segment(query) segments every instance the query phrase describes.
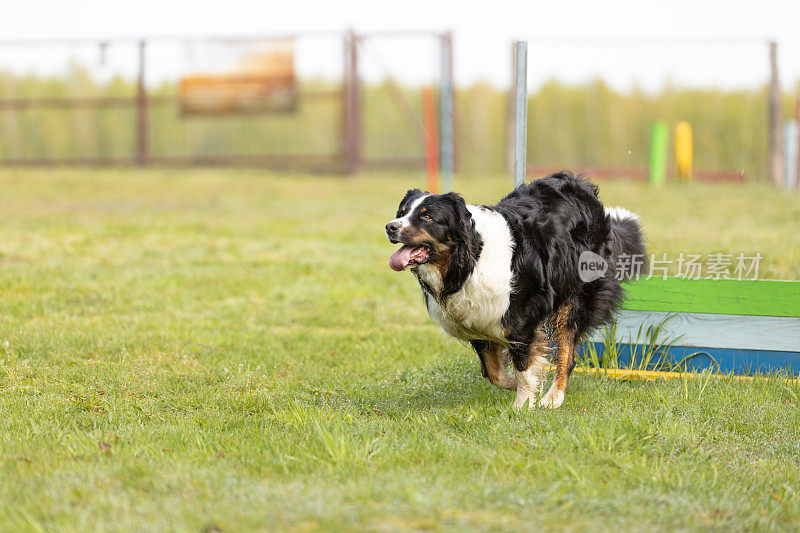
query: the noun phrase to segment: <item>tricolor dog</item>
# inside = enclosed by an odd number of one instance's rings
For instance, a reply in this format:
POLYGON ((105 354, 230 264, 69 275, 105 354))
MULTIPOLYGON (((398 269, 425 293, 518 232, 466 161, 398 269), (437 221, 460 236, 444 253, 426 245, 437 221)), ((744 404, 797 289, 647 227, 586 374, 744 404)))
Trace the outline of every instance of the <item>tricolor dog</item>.
POLYGON ((563 404, 567 382, 575 363, 575 348, 592 330, 611 321, 624 296, 620 281, 632 275, 634 263, 623 258, 644 257, 645 250, 638 216, 622 208, 603 208, 596 186, 565 171, 518 187, 494 206, 468 205, 458 193, 432 194, 416 189, 408 191, 401 201, 395 219, 385 225, 388 241, 403 244, 390 258, 390 267, 397 271, 410 269, 420 284, 429 314, 447 334, 471 344, 480 359, 482 374, 498 387, 516 391, 514 407, 535 406, 550 349, 543 327, 551 324, 557 346, 555 380, 547 393, 538 401, 541 406, 557 407, 563 404))

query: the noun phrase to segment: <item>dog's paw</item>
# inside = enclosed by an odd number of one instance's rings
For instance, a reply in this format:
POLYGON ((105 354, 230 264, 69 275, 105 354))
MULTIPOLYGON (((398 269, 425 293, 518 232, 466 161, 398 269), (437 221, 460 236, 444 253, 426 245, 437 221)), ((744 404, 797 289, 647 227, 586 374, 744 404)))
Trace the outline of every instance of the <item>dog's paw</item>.
POLYGON ((519 410, 523 409, 526 402, 528 403, 528 409, 532 409, 536 404, 536 390, 527 390, 518 388, 513 406, 515 409, 519 410))
POLYGON ((554 382, 553 384, 544 397, 543 396, 539 402, 540 407, 557 408, 563 404, 565 397, 564 391, 559 390, 556 386, 554 382))
POLYGON ((538 367, 532 366, 526 371, 519 371, 515 370, 514 373, 516 384, 516 397, 513 405, 515 409, 522 409, 527 401, 530 410, 536 406, 536 398, 541 394, 542 388, 542 382, 538 373, 538 367))

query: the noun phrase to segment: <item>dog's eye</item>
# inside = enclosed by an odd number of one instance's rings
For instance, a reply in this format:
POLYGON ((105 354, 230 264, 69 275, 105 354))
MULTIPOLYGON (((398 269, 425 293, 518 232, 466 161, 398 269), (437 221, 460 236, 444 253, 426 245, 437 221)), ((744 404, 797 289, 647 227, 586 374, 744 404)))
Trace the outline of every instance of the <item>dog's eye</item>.
POLYGON ((420 219, 424 220, 425 221, 430 221, 432 220, 430 216, 427 214, 422 214, 421 216, 420 214, 420 219))

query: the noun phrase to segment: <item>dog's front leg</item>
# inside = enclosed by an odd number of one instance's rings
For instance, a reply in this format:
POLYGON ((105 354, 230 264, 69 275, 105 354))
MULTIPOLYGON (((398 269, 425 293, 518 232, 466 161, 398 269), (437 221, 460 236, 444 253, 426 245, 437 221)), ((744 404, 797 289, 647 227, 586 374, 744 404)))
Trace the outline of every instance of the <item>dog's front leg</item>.
POLYGON ((546 394, 540 401, 540 405, 544 407, 558 408, 564 403, 567 382, 575 364, 575 345, 578 337, 574 319, 571 315, 571 308, 570 304, 563 304, 556 315, 556 336, 558 344, 556 363, 556 372, 552 385, 546 394))
POLYGON ((508 340, 512 341, 509 350, 514 367, 516 395, 514 405, 515 409, 522 409, 525 403, 528 402, 528 408, 533 408, 536 404, 536 397, 541 393, 542 383, 545 373, 544 369, 547 362, 546 356, 547 350, 546 336, 538 325, 534 330, 534 334, 529 338, 514 336, 508 340))

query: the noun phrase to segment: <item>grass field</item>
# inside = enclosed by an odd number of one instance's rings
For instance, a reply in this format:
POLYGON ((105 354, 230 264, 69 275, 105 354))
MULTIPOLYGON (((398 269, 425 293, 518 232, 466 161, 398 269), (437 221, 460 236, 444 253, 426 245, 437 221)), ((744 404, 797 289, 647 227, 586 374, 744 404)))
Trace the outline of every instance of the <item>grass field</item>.
MULTIPOLYGON (((513 412, 512 395, 481 380, 476 358, 463 346, 443 336, 426 316, 412 275, 389 271, 388 258, 394 248, 385 241, 382 228, 406 188, 424 182, 420 176, 366 176, 353 180, 275 175, 252 171, 0 171, 0 530, 336 530, 345 529, 540 530, 658 529, 789 530, 800 524, 800 386, 786 381, 680 380, 662 383, 622 382, 579 374, 572 379, 564 407, 555 411, 513 412)), ((760 186, 670 186, 661 190, 610 182, 601 189, 605 201, 623 204, 641 214, 653 252, 762 252, 762 277, 797 279, 800 268, 800 199, 760 186)), ((458 181, 470 201, 493 202, 508 188, 508 179, 458 181)))

